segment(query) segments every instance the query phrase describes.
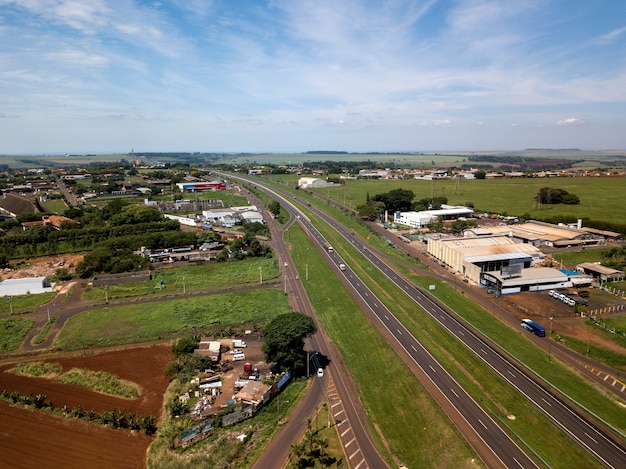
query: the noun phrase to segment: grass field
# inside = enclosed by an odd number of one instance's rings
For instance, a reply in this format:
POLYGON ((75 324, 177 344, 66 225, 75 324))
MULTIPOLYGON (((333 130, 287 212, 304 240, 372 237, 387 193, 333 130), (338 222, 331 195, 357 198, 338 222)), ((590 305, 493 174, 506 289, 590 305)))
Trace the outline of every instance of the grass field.
POLYGON ((13 312, 13 314, 18 314, 24 312, 28 312, 37 307, 47 303, 56 297, 56 292, 48 292, 50 293, 31 294, 0 298, 0 315, 13 312))
POLYGON ((51 199, 45 202, 40 202, 46 212, 55 214, 59 215, 63 215, 63 214, 68 207, 64 200, 65 199, 51 199))
POLYGON ((209 291, 235 285, 259 283, 262 272, 263 283, 273 282, 280 275, 276 258, 249 258, 244 260, 221 263, 200 264, 153 271, 151 281, 108 286, 88 287, 83 294, 83 299, 90 301, 104 301, 107 295, 109 300, 150 295, 157 293, 177 294, 190 293, 196 291, 209 291), (162 280, 165 288, 154 288, 159 286, 162 280))
POLYGON ((461 181, 457 190, 454 180, 428 181, 418 180, 390 181, 351 180, 341 187, 322 188, 313 190, 327 196, 353 209, 366 201, 368 193, 371 196, 400 188, 413 191, 417 200, 434 196, 446 196, 450 205, 464 205, 470 203, 474 205, 476 213, 488 212, 511 216, 522 216, 527 213, 532 218, 569 217, 573 219, 586 218, 608 222, 623 222, 624 209, 623 202, 626 198, 626 178, 599 178, 585 177, 583 178, 561 178, 547 179, 541 178, 473 180, 461 181), (544 187, 560 188, 578 196, 581 202, 577 205, 544 205, 537 207, 534 201, 537 192, 544 187))
POLYGON ((34 324, 35 320, 28 318, 12 318, 0 320, 0 352, 10 352, 15 350, 22 342, 34 324))
POLYGON ((277 315, 292 311, 282 290, 268 289, 261 289, 230 293, 140 304, 135 304, 99 309, 92 309, 72 317, 66 324, 55 342, 55 347, 70 350, 143 342, 176 337, 192 332, 215 326, 228 326, 249 323, 265 324, 277 315))

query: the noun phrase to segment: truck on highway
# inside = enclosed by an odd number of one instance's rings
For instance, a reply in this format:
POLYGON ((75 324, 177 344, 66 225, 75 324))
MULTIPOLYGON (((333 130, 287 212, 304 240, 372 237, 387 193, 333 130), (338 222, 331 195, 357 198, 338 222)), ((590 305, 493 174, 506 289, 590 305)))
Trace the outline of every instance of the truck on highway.
POLYGON ((545 337, 545 329, 541 326, 533 321, 529 319, 522 319, 521 322, 521 326, 527 330, 531 332, 540 337, 545 337))

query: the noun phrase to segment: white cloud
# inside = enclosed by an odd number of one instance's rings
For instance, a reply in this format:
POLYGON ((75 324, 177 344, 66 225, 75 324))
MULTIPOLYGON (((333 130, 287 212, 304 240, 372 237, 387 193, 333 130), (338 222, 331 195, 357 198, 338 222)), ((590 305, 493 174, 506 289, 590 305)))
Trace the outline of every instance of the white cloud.
POLYGON ((598 42, 602 44, 606 44, 611 43, 617 40, 622 34, 626 33, 626 26, 623 27, 619 28, 618 28, 611 31, 610 32, 603 35, 598 38, 597 41, 598 42))
POLYGON ((556 124, 557 126, 561 126, 578 125, 583 123, 584 121, 580 119, 571 117, 573 118, 568 118, 561 120, 557 121, 556 124))

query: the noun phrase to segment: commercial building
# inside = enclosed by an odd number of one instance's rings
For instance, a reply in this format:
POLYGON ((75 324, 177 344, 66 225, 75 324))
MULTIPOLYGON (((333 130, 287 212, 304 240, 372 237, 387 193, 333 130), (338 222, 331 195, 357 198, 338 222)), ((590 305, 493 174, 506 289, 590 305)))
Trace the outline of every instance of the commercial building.
POLYGON ((466 218, 472 217, 474 213, 472 208, 461 206, 452 206, 442 205, 441 209, 434 210, 418 211, 396 212, 394 215, 394 223, 419 229, 440 217, 445 220, 451 220, 465 217, 466 218))
POLYGON ((53 286, 46 277, 34 277, 30 278, 7 279, 0 282, 0 297, 9 296, 16 296, 30 294, 36 294, 49 292, 53 292, 53 286))
POLYGON ((603 282, 612 281, 620 281, 624 280, 624 272, 619 270, 613 269, 602 265, 598 263, 582 263, 576 266, 577 273, 578 272, 590 275, 598 279, 603 282))
POLYGON ((333 184, 318 178, 306 177, 301 177, 298 181, 298 186, 303 189, 316 188, 321 188, 326 187, 333 184))

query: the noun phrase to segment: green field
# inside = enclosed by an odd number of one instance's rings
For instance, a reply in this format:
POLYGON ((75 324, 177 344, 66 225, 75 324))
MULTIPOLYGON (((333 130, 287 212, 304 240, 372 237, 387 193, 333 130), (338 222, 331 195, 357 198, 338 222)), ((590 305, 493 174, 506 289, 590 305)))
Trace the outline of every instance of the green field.
POLYGON ((45 202, 39 202, 43 207, 47 213, 57 214, 58 215, 62 215, 68 207, 64 199, 51 199, 45 202))
POLYGON ((543 219, 554 217, 567 217, 572 219, 585 218, 602 221, 623 223, 624 209, 623 201, 626 200, 626 179, 622 178, 562 178, 546 179, 542 178, 470 180, 460 182, 458 188, 453 180, 430 181, 418 180, 390 181, 351 180, 341 187, 333 187, 313 190, 353 209, 366 201, 368 193, 371 196, 399 188, 414 191, 416 201, 423 198, 446 196, 450 205, 464 205, 470 203, 474 205, 476 213, 486 212, 519 217, 528 214, 530 218, 543 219), (578 196, 581 202, 577 205, 548 205, 536 206, 534 199, 538 191, 544 187, 560 188, 578 196))
POLYGON ((68 321, 55 342, 55 347, 70 350, 144 342, 177 337, 189 333, 219 326, 225 328, 250 323, 266 324, 274 317, 291 311, 287 299, 282 290, 272 289, 259 289, 174 300, 160 301, 99 309, 92 309, 74 316, 68 321))
POLYGON ((10 352, 15 350, 22 342, 33 326, 35 321, 29 318, 12 318, 8 319, 4 319, 0 320, 0 352, 10 352))
POLYGON ((221 263, 214 263, 194 265, 169 269, 156 270, 151 272, 152 277, 150 281, 116 285, 95 287, 87 287, 82 298, 89 301, 104 301, 108 295, 108 300, 158 294, 166 294, 170 295, 213 290, 235 285, 259 283, 262 273, 263 283, 275 282, 279 274, 276 258, 248 258, 244 260, 221 263), (162 280, 164 288, 159 288, 162 280))
POLYGON ((10 313, 17 314, 31 311, 35 308, 51 301, 56 297, 56 292, 48 292, 50 293, 32 294, 22 295, 10 297, 4 297, 0 298, 0 315, 4 315, 5 313, 12 314, 10 313))

